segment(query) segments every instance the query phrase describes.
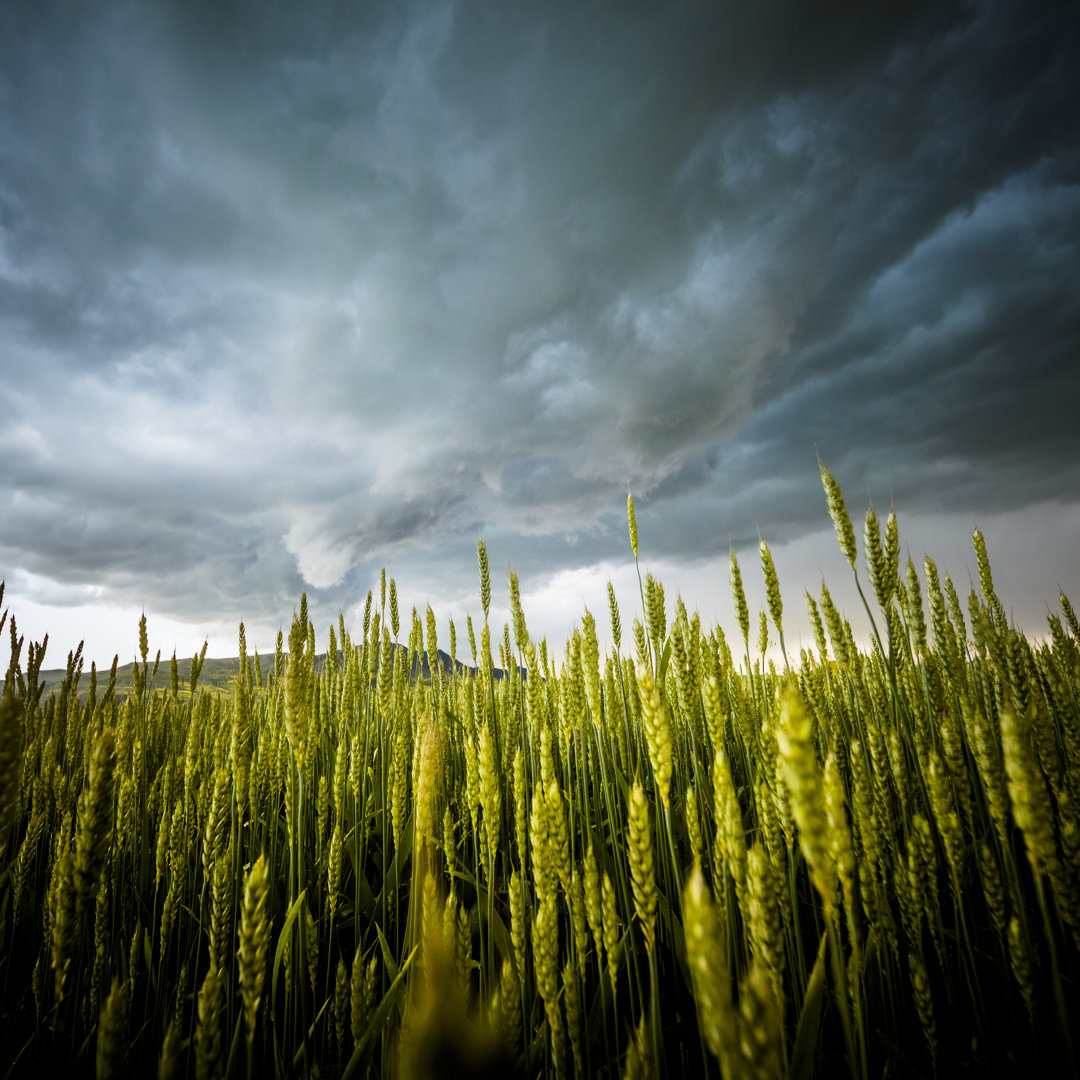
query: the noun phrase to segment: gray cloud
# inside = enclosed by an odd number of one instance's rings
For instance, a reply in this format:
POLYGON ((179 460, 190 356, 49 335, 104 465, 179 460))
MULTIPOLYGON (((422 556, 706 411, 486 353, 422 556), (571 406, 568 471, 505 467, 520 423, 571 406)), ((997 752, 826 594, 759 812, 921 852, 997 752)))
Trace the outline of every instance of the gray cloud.
POLYGON ((387 4, 255 8, 245 3, 101 6, 6 4, 0 16, 0 391, 7 420, 0 434, 0 562, 50 585, 99 583, 111 601, 150 604, 177 618, 277 618, 304 586, 329 610, 357 603, 382 563, 458 597, 473 587, 472 546, 482 532, 534 581, 623 552, 626 487, 655 512, 657 556, 698 562, 768 529, 779 541, 821 528, 816 452, 852 487, 920 510, 1011 510, 1037 500, 1077 498, 1078 303, 1073 292, 1080 238, 1080 152, 1071 130, 1079 66, 1072 6, 1001 2, 973 6, 924 4, 884 10, 842 2, 825 18, 801 5, 387 4))

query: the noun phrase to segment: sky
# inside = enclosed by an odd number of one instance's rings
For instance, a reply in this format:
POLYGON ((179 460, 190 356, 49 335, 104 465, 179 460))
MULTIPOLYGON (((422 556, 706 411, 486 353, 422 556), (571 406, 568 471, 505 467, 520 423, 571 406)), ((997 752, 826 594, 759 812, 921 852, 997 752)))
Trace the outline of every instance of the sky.
POLYGON ((764 603, 757 537, 768 540, 780 575, 788 649, 812 646, 803 596, 826 580, 859 634, 868 629, 821 493, 819 457, 840 482, 857 529, 871 500, 881 518, 896 506, 904 558, 932 555, 965 597, 976 574, 971 530, 983 529, 1004 607, 1027 633, 1042 635, 1061 588, 1080 602, 1080 136, 1080 17, 1076 3, 694 3, 486 0, 122 3, 7 0, 0 9, 0 569, 20 631, 33 641, 49 632, 48 668, 84 640, 87 663, 134 659, 144 611, 152 652, 236 656, 238 623, 265 656, 306 592, 321 643, 340 612, 358 636, 364 599, 384 567, 398 584, 406 635, 410 608, 434 607, 444 648, 453 617, 464 656, 466 616, 481 621, 475 543, 484 537, 491 562, 496 637, 507 615, 506 574, 517 572, 530 631, 557 655, 586 607, 607 627, 607 580, 615 583, 626 641, 641 604, 626 522, 626 492, 635 493, 642 567, 735 641, 727 561, 737 551, 752 608, 764 603))

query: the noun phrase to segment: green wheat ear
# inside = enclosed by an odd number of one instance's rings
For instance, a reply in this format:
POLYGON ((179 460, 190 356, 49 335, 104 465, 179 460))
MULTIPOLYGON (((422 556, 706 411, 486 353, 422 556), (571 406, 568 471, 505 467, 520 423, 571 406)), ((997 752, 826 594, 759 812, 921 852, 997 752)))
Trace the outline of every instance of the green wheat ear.
POLYGON ((248 1046, 252 1045, 254 1039, 256 1018, 262 995, 270 937, 270 924, 267 910, 270 890, 269 869, 265 854, 261 854, 249 871, 244 888, 239 932, 238 969, 248 1046))
POLYGON ((79 801, 78 827, 76 839, 73 880, 75 887, 75 921, 77 933, 96 898, 99 880, 109 851, 113 821, 113 804, 116 757, 116 745, 112 730, 106 728, 96 741, 87 780, 87 785, 79 801))
POLYGON ((221 1016, 225 1003, 225 996, 222 976, 216 965, 212 962, 199 991, 197 1002, 197 1020, 195 1032, 196 1064, 195 1072, 196 1080, 210 1080, 220 1074, 223 1051, 221 1016))
POLYGON ((783 608, 781 594, 776 570, 769 546, 764 539, 759 539, 759 550, 766 587, 766 593, 770 616, 778 633, 783 635, 782 620, 782 612, 783 608))
POLYGON ((690 968, 700 1027, 706 1044, 721 1066, 721 1071, 726 1075, 739 1054, 738 1018, 732 1000, 728 969, 725 960, 720 920, 711 894, 699 865, 694 864, 683 891, 682 906, 687 958, 690 968))
POLYGON ((128 985, 115 977, 99 1021, 96 1052, 96 1080, 109 1080, 122 1075, 128 1040, 128 985))
POLYGON ((636 673, 647 747, 658 796, 665 808, 669 807, 669 796, 673 765, 673 756, 670 713, 667 704, 663 699, 649 666, 644 666, 636 673))
POLYGON ((847 511, 839 484, 819 459, 819 467, 826 496, 829 514, 833 521, 840 547, 851 568, 855 569, 857 557, 857 548, 854 529, 847 511))
POLYGON ((748 648, 750 629, 749 612, 744 590, 740 567, 734 550, 732 547, 729 552, 730 566, 730 579, 738 624, 744 640, 748 648))
POLYGON ((23 699, 7 692, 0 699, 0 850, 5 845, 8 832, 15 819, 17 809, 24 742, 23 699))
POLYGON ((628 808, 628 840, 634 907, 649 953, 654 949, 658 897, 654 867, 652 839, 647 800, 640 781, 635 780, 630 792, 628 808))
POLYGON ((812 722, 797 691, 790 687, 782 694, 777 739, 783 776, 791 797, 791 812, 798 829, 799 843, 814 883, 822 897, 827 912, 831 912, 836 906, 836 871, 823 784, 824 776, 813 745, 811 735, 812 722))

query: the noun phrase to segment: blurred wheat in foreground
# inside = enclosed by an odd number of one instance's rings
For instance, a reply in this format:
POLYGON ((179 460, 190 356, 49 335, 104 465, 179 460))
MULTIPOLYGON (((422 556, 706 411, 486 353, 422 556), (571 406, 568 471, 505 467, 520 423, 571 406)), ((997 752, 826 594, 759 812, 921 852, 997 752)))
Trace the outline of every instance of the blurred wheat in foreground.
MULTIPOLYGON (((817 647, 789 660, 783 638, 781 590, 767 542, 759 544, 768 605, 754 643, 738 560, 731 554, 732 600, 743 640, 732 647, 646 573, 625 653, 621 609, 609 586, 613 654, 600 656, 595 618, 587 610, 559 660, 529 634, 515 574, 510 577, 511 627, 490 628, 487 550, 479 544, 482 627, 468 622, 469 660, 439 652, 435 613, 400 621, 395 581, 369 598, 358 640, 338 620, 321 652, 303 600, 272 660, 248 655, 241 625, 238 670, 230 693, 199 689, 205 648, 183 679, 174 656, 166 688, 156 689, 143 620, 132 693, 83 670, 80 646, 58 691, 45 696, 40 675, 46 643, 25 645, 7 611, 11 655, 0 702, 0 1068, 5 1076, 316 1077, 406 1076, 863 1077, 1077 1072, 1072 1031, 1080 1011, 1080 625, 1065 595, 1041 645, 1008 625, 981 533, 974 538, 980 585, 965 601, 931 559, 901 567, 897 518, 866 513, 862 555, 838 483, 822 465, 826 501, 865 608, 856 618, 873 642, 865 655, 827 589, 806 598, 817 647), (766 662, 770 622, 779 636, 785 669, 766 662)), ((633 558, 639 541, 632 498, 627 502, 633 558)))

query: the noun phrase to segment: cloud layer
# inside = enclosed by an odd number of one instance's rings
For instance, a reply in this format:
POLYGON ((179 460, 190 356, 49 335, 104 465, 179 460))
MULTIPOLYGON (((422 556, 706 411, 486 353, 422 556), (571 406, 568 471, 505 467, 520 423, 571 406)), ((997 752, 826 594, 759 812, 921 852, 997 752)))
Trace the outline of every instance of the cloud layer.
POLYGON ((279 622, 304 587, 329 611, 355 604, 382 564, 454 604, 472 587, 474 539, 482 534, 535 585, 623 553, 626 488, 652 513, 654 554, 677 565, 703 561, 764 531, 783 543, 822 526, 817 453, 849 487, 917 512, 1001 513, 1079 496, 1080 146, 1073 132, 1080 66, 1075 6, 1031 3, 917 4, 889 11, 842 3, 823 21, 797 3, 754 6, 453 3, 308 4, 298 11, 250 4, 83 5, 14 3, 0 10, 0 502, 0 564, 30 600, 143 606, 174 619, 279 622))

